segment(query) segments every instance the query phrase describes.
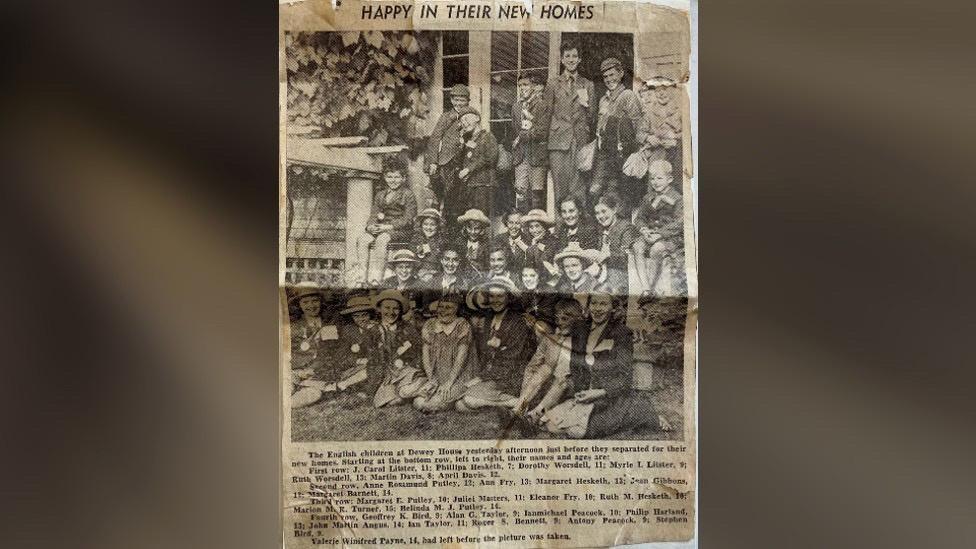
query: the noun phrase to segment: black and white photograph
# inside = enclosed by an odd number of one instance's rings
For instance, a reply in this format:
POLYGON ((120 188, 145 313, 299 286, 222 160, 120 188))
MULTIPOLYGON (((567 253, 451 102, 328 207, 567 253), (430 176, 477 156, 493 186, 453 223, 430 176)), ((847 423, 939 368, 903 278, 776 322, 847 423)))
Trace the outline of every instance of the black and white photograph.
POLYGON ((678 32, 618 33, 536 31, 369 31, 284 33, 285 189, 282 219, 283 309, 287 314, 290 387, 291 441, 542 439, 682 440, 685 435, 686 329, 689 315, 686 216, 687 122, 682 101, 688 72, 687 37, 678 32))

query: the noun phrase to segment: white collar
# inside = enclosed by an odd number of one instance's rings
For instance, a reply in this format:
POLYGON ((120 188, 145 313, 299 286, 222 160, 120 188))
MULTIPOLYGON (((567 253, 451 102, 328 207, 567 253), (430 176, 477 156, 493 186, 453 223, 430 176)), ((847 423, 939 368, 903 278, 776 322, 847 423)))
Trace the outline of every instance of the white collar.
POLYGON ((445 333, 450 335, 460 323, 462 319, 458 317, 454 319, 451 323, 444 325, 439 319, 435 319, 435 324, 433 329, 434 333, 445 333))

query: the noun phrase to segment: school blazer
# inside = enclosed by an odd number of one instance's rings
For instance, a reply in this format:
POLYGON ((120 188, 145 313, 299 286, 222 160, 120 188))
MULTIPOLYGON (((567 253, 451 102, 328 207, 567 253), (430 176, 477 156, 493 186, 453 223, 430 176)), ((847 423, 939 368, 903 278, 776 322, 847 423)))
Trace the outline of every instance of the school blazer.
POLYGON ((487 130, 481 130, 479 134, 472 139, 464 143, 462 168, 469 170, 469 175, 465 183, 471 188, 480 187, 493 187, 495 182, 495 171, 498 159, 498 144, 493 134, 487 130))
MULTIPOLYGON (((508 231, 504 233, 493 235, 491 242, 491 250, 506 250, 509 254, 511 262, 509 266, 511 270, 520 270, 525 263, 526 259, 526 252, 517 246, 513 250, 510 243, 508 231)), ((527 244, 524 235, 519 238, 523 243, 527 244)))
POLYGON ((558 248, 557 253, 567 247, 570 242, 578 242, 581 248, 586 249, 599 249, 601 242, 601 233, 592 221, 585 217, 581 217, 577 224, 578 228, 576 234, 570 237, 567 226, 563 224, 558 225, 555 232, 558 248))
POLYGON ((446 165, 459 156, 461 150, 459 117, 456 110, 450 108, 441 115, 428 139, 427 148, 425 152, 425 167, 433 164, 439 167, 446 165))
POLYGON ((526 102, 516 101, 512 108, 512 116, 513 134, 518 136, 518 144, 512 147, 512 165, 517 166, 525 162, 534 167, 545 167, 548 163, 547 134, 522 130, 522 122, 526 119, 525 110, 529 113, 533 126, 542 122, 543 114, 543 94, 537 94, 526 102))
POLYGON ((535 350, 536 342, 530 328, 521 314, 512 307, 509 307, 496 334, 502 345, 497 348, 488 347, 487 343, 493 337, 491 329, 492 315, 486 318, 476 340, 479 354, 483 359, 480 377, 485 380, 494 380, 506 387, 520 388, 523 370, 535 350))
MULTIPOLYGON (((627 220, 617 219, 610 228, 607 235, 611 256, 606 260, 605 265, 610 268, 626 271, 628 267, 628 261, 627 252, 635 240, 639 237, 639 233, 632 223, 627 220)), ((601 230, 599 248, 602 249, 603 243, 603 231, 601 230)))
POLYGON ((670 185, 663 193, 657 194, 652 189, 643 199, 635 214, 635 223, 638 228, 647 227, 660 234, 664 238, 678 238, 682 233, 683 212, 681 195, 670 185))
POLYGON ((533 135, 538 138, 546 138, 549 151, 568 151, 575 137, 576 146, 581 147, 593 139, 593 126, 596 116, 599 98, 595 94, 593 82, 578 75, 574 83, 569 81, 564 74, 548 83, 543 94, 541 123, 536 125, 533 135), (584 107, 578 102, 576 89, 586 88, 589 100, 589 107, 584 107))

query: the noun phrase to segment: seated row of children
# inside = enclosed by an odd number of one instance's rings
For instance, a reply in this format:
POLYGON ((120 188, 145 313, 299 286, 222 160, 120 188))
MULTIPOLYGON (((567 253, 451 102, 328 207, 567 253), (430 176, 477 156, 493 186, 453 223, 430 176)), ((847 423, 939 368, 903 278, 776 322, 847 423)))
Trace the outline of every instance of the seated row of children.
POLYGON ((404 317, 413 305, 402 292, 391 288, 351 297, 340 314, 351 316, 353 321, 331 326, 321 319, 321 298, 312 287, 298 288, 292 299, 299 306, 304 318, 292 322, 295 383, 292 406, 303 406, 319 400, 323 394, 342 391, 351 387, 371 398, 375 407, 409 404, 425 413, 446 410, 465 412, 491 407, 507 411, 528 425, 560 436, 598 438, 641 427, 671 428, 656 414, 646 396, 632 390, 634 336, 617 313, 616 296, 598 290, 583 295, 557 294, 546 319, 524 308, 518 287, 508 278, 495 277, 464 292, 457 290, 444 291, 430 306, 433 316, 419 324, 404 317))
POLYGON ((649 191, 631 216, 619 216, 625 210, 617 194, 607 193, 597 198, 591 215, 583 209, 583 199, 570 195, 558 204, 558 223, 542 209, 534 209, 525 214, 514 212, 503 217, 504 232, 491 236, 491 221, 484 211, 471 209, 455 219, 444 220, 440 209, 428 208, 418 213, 413 193, 405 183, 405 164, 392 156, 384 164, 385 188, 377 193, 365 231, 357 238, 357 253, 349 270, 353 287, 387 288, 394 281, 399 289, 406 289, 415 279, 404 263, 418 265, 416 280, 426 283, 440 272, 471 282, 480 282, 503 274, 517 281, 526 267, 535 272, 528 278, 544 287, 571 289, 555 256, 571 247, 586 250, 586 278, 574 280, 579 291, 601 285, 616 294, 637 293, 659 295, 676 293, 670 271, 683 271, 682 238, 683 215, 681 194, 674 188, 671 164, 664 160, 652 161, 649 170, 649 191), (448 273, 443 255, 451 249, 460 261, 456 273, 448 273), (632 255, 638 288, 630 292, 628 267, 632 255), (461 227, 460 233, 445 230, 446 220, 461 227), (388 267, 394 272, 394 276, 384 277, 388 267))

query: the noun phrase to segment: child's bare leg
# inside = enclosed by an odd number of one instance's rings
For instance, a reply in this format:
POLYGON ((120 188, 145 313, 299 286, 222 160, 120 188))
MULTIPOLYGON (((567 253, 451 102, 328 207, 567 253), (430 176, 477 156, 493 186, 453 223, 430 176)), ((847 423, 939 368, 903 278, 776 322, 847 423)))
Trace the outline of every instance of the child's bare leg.
POLYGON ((647 262, 650 271, 646 274, 648 283, 647 288, 653 291, 657 283, 660 276, 667 250, 666 246, 662 240, 659 240, 650 246, 647 262))
POLYGON ((634 261, 637 278, 640 285, 644 290, 649 290, 650 288, 647 282, 647 260, 645 256, 646 248, 646 242, 642 239, 637 239, 632 246, 634 257, 634 261))
POLYGON ((356 272, 355 276, 361 279, 365 279, 369 262, 369 246, 374 242, 374 237, 368 233, 364 232, 357 239, 356 272))
POLYGON ((367 279, 369 283, 378 282, 382 280, 386 264, 387 249, 390 241, 390 233, 384 232, 375 237, 371 254, 369 260, 368 278, 367 279))

